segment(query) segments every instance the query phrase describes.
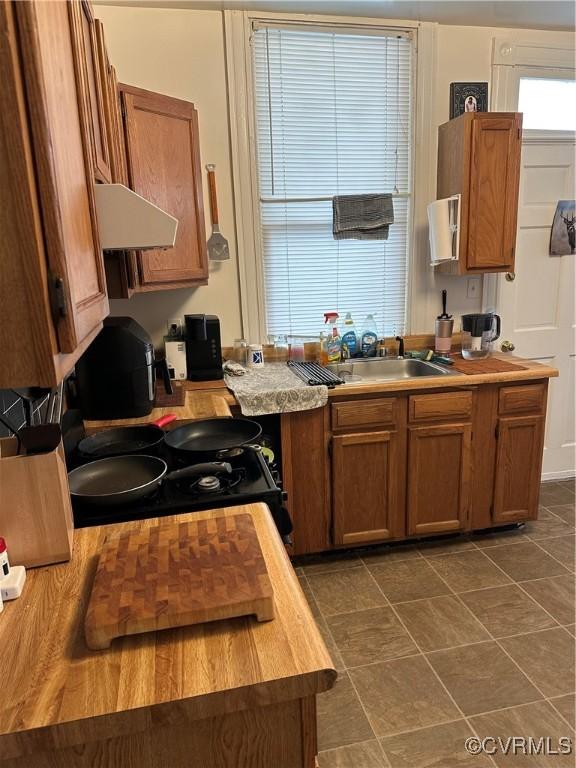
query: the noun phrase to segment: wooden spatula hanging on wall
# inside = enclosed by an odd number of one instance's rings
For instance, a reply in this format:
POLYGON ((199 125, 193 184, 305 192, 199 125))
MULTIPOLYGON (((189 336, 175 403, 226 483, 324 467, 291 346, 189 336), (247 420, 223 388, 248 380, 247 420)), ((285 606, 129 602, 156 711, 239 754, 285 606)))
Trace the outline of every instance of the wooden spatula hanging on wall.
POLYGON ((207 243, 208 255, 210 260, 222 261, 230 258, 229 246, 227 241, 220 232, 218 221, 218 211, 216 187, 215 172, 215 164, 208 164, 206 167, 208 173, 208 177, 210 200, 210 205, 212 224, 212 233, 207 243))

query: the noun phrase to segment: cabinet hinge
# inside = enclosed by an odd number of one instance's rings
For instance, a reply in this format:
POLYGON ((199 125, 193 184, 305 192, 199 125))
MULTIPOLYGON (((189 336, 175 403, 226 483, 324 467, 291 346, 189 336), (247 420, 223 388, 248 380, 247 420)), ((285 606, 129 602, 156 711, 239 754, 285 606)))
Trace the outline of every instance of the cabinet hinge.
POLYGON ((49 278, 49 290, 52 315, 55 322, 68 315, 68 305, 64 281, 61 277, 51 274, 49 278))

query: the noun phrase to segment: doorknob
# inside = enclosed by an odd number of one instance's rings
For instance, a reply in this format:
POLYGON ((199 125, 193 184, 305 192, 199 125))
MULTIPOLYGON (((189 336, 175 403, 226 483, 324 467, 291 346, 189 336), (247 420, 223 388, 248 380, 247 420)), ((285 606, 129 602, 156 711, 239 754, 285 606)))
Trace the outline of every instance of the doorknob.
POLYGON ((516 276, 515 273, 516 272, 507 272, 505 276, 505 278, 508 282, 512 282, 514 281, 516 276))
POLYGON ((515 345, 511 342, 507 340, 504 340, 501 345, 501 350, 504 352, 511 352, 515 350, 515 345))

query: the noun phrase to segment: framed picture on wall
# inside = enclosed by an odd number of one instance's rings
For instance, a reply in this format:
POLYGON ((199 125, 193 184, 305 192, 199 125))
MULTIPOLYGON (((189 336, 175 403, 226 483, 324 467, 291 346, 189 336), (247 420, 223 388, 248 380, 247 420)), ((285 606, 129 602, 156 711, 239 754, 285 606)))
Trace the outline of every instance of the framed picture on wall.
POLYGON ((450 119, 457 117, 465 112, 484 112, 488 111, 488 82, 468 83, 453 82, 450 86, 450 119))

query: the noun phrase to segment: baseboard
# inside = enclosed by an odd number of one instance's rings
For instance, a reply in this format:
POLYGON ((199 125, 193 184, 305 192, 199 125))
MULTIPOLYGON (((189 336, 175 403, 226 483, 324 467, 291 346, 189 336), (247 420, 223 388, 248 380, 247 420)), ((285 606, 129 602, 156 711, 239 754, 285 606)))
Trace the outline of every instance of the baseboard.
POLYGON ((576 477, 576 473, 572 470, 566 470, 566 471, 542 473, 541 478, 542 482, 562 480, 571 479, 576 477))

